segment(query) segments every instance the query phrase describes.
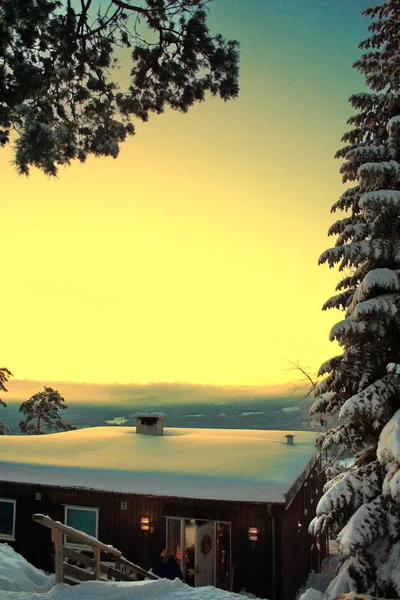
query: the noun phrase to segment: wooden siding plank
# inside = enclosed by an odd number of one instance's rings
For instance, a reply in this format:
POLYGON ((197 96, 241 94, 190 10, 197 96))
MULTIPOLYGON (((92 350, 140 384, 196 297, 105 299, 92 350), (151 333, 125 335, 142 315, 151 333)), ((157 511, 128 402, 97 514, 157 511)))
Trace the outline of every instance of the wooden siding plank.
POLYGON ((90 581, 94 579, 93 574, 79 567, 72 565, 68 563, 64 563, 64 573, 66 577, 71 577, 76 580, 83 581, 90 581))
POLYGON ((64 565, 63 558, 62 537, 62 533, 60 529, 53 529, 52 532, 52 538, 54 543, 55 549, 55 584, 63 583, 64 579, 64 565))
POLYGON ((94 555, 93 568, 94 578, 99 581, 101 572, 100 567, 100 548, 98 547, 94 547, 94 555))
MULTIPOLYGON (((63 553, 64 559, 69 558, 75 561, 75 562, 84 564, 84 565, 93 569, 94 564, 94 560, 88 556, 70 548, 63 546, 63 553)), ((100 571, 107 576, 108 580, 112 578, 116 581, 132 581, 136 579, 122 572, 111 566, 104 564, 100 561, 100 571)))
POLYGON ((129 567, 134 570, 133 571, 142 576, 149 579, 154 580, 160 579, 158 576, 153 573, 151 573, 142 568, 126 559, 123 556, 118 559, 118 564, 121 564, 129 567))
POLYGON ((70 558, 76 562, 84 564, 86 567, 90 567, 93 568, 93 563, 94 563, 93 559, 77 551, 72 549, 65 546, 63 548, 63 554, 64 562, 66 558, 70 558))

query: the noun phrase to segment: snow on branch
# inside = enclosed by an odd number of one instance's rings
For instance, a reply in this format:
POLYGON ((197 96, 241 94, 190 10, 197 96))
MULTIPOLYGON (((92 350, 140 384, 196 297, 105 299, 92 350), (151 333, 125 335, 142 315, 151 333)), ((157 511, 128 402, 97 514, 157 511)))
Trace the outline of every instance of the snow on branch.
POLYGON ((386 421, 388 417, 389 403, 398 390, 399 386, 389 374, 377 380, 359 393, 352 396, 342 406, 338 418, 343 419, 349 417, 360 417, 367 418, 371 421, 374 428, 380 428, 386 421))
POLYGON ((338 355, 329 359, 322 364, 318 372, 318 377, 322 376, 333 371, 335 369, 339 367, 341 362, 343 358, 342 355, 338 355))
POLYGON ((361 93, 352 94, 349 99, 349 101, 353 107, 357 109, 372 110, 380 109, 386 106, 389 94, 377 93, 379 94, 364 92, 359 92, 361 93))
POLYGON ((360 569, 360 562, 357 557, 352 556, 343 562, 335 578, 331 582, 325 593, 326 600, 332 600, 350 592, 357 592, 357 583, 350 574, 355 572, 358 573, 360 569))
POLYGON ((384 428, 381 433, 378 445, 377 455, 380 462, 384 463, 387 462, 393 462, 400 463, 400 410, 398 410, 389 421, 384 428))
POLYGON ((346 211, 357 206, 360 196, 360 189, 359 185, 349 189, 344 192, 337 202, 332 205, 331 212, 332 214, 338 210, 344 210, 346 211))
POLYGON ((392 117, 389 121, 387 125, 387 130, 390 136, 393 137, 396 135, 400 134, 400 115, 399 115, 392 117))
POLYGON ((382 489, 384 496, 390 497, 399 504, 400 502, 400 465, 397 463, 393 463, 390 467, 385 477, 383 484, 382 489))
POLYGON ((332 328, 329 335, 329 340, 332 341, 337 340, 339 344, 343 344, 344 338, 351 336, 359 336, 367 331, 368 325, 365 321, 357 322, 351 319, 344 319, 335 324, 332 328))
POLYGON ((396 303, 400 300, 400 294, 386 294, 369 299, 359 303, 353 308, 349 308, 347 312, 347 317, 351 316, 356 321, 365 320, 366 317, 373 316, 377 318, 381 317, 386 318, 394 317, 398 311, 396 303))
POLYGON ((381 144, 377 146, 370 145, 358 147, 354 147, 347 151, 346 155, 346 159, 350 161, 356 161, 361 163, 365 163, 369 161, 373 161, 373 162, 387 159, 390 153, 386 145, 381 144))
POLYGON ((386 190, 376 190, 367 192, 363 194, 360 200, 360 208, 371 213, 377 213, 384 208, 388 208, 396 211, 400 209, 400 192, 396 190, 386 190))
POLYGON ((345 218, 335 221, 328 230, 328 236, 335 235, 337 235, 343 232, 347 226, 352 224, 353 222, 353 218, 351 217, 345 217, 345 218))
POLYGON ((382 188, 390 187, 396 185, 399 177, 400 168, 398 162, 394 160, 383 162, 369 162, 365 163, 359 167, 357 174, 360 184, 366 191, 371 191, 378 186, 382 188))
POLYGON ((320 500, 317 506, 316 512, 316 516, 310 524, 309 531, 311 535, 318 535, 324 532, 327 528, 331 528, 335 531, 340 530, 342 526, 346 524, 350 518, 350 515, 366 502, 370 502, 376 498, 380 491, 381 478, 376 474, 379 473, 379 465, 376 461, 364 466, 355 471, 351 470, 340 474, 326 484, 324 490, 324 495, 320 500))
POLYGON ((393 545, 388 554, 386 561, 382 564, 381 564, 377 570, 377 582, 380 589, 383 589, 391 584, 400 598, 400 567, 399 569, 400 561, 400 541, 393 545))
MULTIPOLYGON (((322 264, 327 262, 331 268, 343 258, 347 266, 350 265, 357 266, 364 263, 367 259, 380 260, 390 260, 391 246, 389 242, 385 240, 375 239, 364 239, 364 240, 328 249, 322 253, 317 264, 322 264)), ((340 270, 344 269, 343 265, 340 270)))
POLYGON ((380 268, 369 271, 357 288, 352 301, 349 307, 349 311, 354 310, 354 307, 359 303, 369 298, 372 292, 375 292, 377 289, 389 292, 400 291, 399 276, 399 271, 395 271, 387 268, 380 268))
POLYGON ((339 548, 341 552, 346 558, 352 554, 357 550, 370 545, 378 538, 384 536, 386 532, 387 516, 388 506, 382 495, 371 501, 360 506, 352 516, 347 524, 342 530, 337 537, 339 548))
POLYGON ((316 440, 316 445, 320 446, 322 451, 328 450, 331 446, 338 445, 349 450, 352 453, 356 453, 365 447, 365 443, 373 443, 371 433, 361 428, 358 423, 343 423, 331 428, 328 432, 320 435, 316 440))
POLYGON ((363 240, 367 236, 368 232, 368 227, 367 223, 363 220, 359 220, 358 222, 354 222, 350 225, 347 225, 343 231, 338 237, 336 241, 335 246, 340 246, 350 241, 354 242, 358 242, 363 240))
POLYGON ((332 308, 339 309, 344 309, 348 307, 352 299, 354 294, 354 290, 347 290, 336 295, 329 298, 323 305, 322 310, 328 310, 332 308))
POLYGON ((329 488, 326 494, 322 497, 317 506, 317 515, 330 512, 333 509, 351 507, 354 511, 365 503, 370 501, 376 498, 380 490, 381 478, 378 474, 380 470, 376 460, 371 463, 359 468, 355 471, 351 470, 346 473, 341 477, 335 477, 333 485, 329 482, 329 488))
MULTIPOLYGON (((359 167, 368 162, 375 163, 382 161, 388 161, 396 158, 396 152, 394 147, 387 145, 374 145, 369 144, 362 146, 351 146, 343 150, 345 161, 340 168, 340 172, 343 176, 343 182, 357 180, 359 167)), ((364 120, 364 116, 358 115, 354 118, 364 120)))

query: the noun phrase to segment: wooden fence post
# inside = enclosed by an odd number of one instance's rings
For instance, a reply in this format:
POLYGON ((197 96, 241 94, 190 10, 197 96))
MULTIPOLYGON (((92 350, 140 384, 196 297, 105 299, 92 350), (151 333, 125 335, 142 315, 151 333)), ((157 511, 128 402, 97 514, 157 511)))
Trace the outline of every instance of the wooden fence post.
POLYGON ((100 548, 96 546, 93 547, 94 557, 94 564, 93 568, 94 578, 96 580, 100 579, 101 569, 100 571, 101 564, 100 566, 101 553, 100 548))
POLYGON ((55 548, 55 584, 63 583, 64 579, 63 556, 63 535, 61 530, 56 527, 52 529, 52 540, 54 544, 55 548))

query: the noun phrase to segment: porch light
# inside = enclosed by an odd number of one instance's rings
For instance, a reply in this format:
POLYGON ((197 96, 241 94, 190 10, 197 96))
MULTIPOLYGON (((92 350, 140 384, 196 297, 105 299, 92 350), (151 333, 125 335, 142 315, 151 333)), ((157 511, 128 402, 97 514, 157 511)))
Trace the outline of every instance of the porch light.
POLYGON ((302 524, 299 520, 297 524, 297 529, 298 533, 300 533, 302 529, 302 524))
POLYGON ((141 530, 144 531, 149 531, 150 529, 150 525, 149 518, 147 517, 142 517, 141 520, 141 530))
POLYGON ((258 539, 258 528, 254 527, 249 527, 248 531, 248 535, 249 541, 254 542, 256 542, 258 539))

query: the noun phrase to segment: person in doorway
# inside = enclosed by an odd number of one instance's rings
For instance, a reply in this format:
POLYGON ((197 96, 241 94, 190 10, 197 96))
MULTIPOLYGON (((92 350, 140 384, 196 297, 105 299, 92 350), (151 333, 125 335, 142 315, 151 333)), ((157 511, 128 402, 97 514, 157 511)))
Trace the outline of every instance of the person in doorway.
POLYGON ((183 580, 183 575, 180 567, 174 556, 167 550, 169 549, 164 549, 161 553, 160 558, 157 564, 153 570, 154 573, 160 577, 167 578, 172 580, 176 578, 183 580))

